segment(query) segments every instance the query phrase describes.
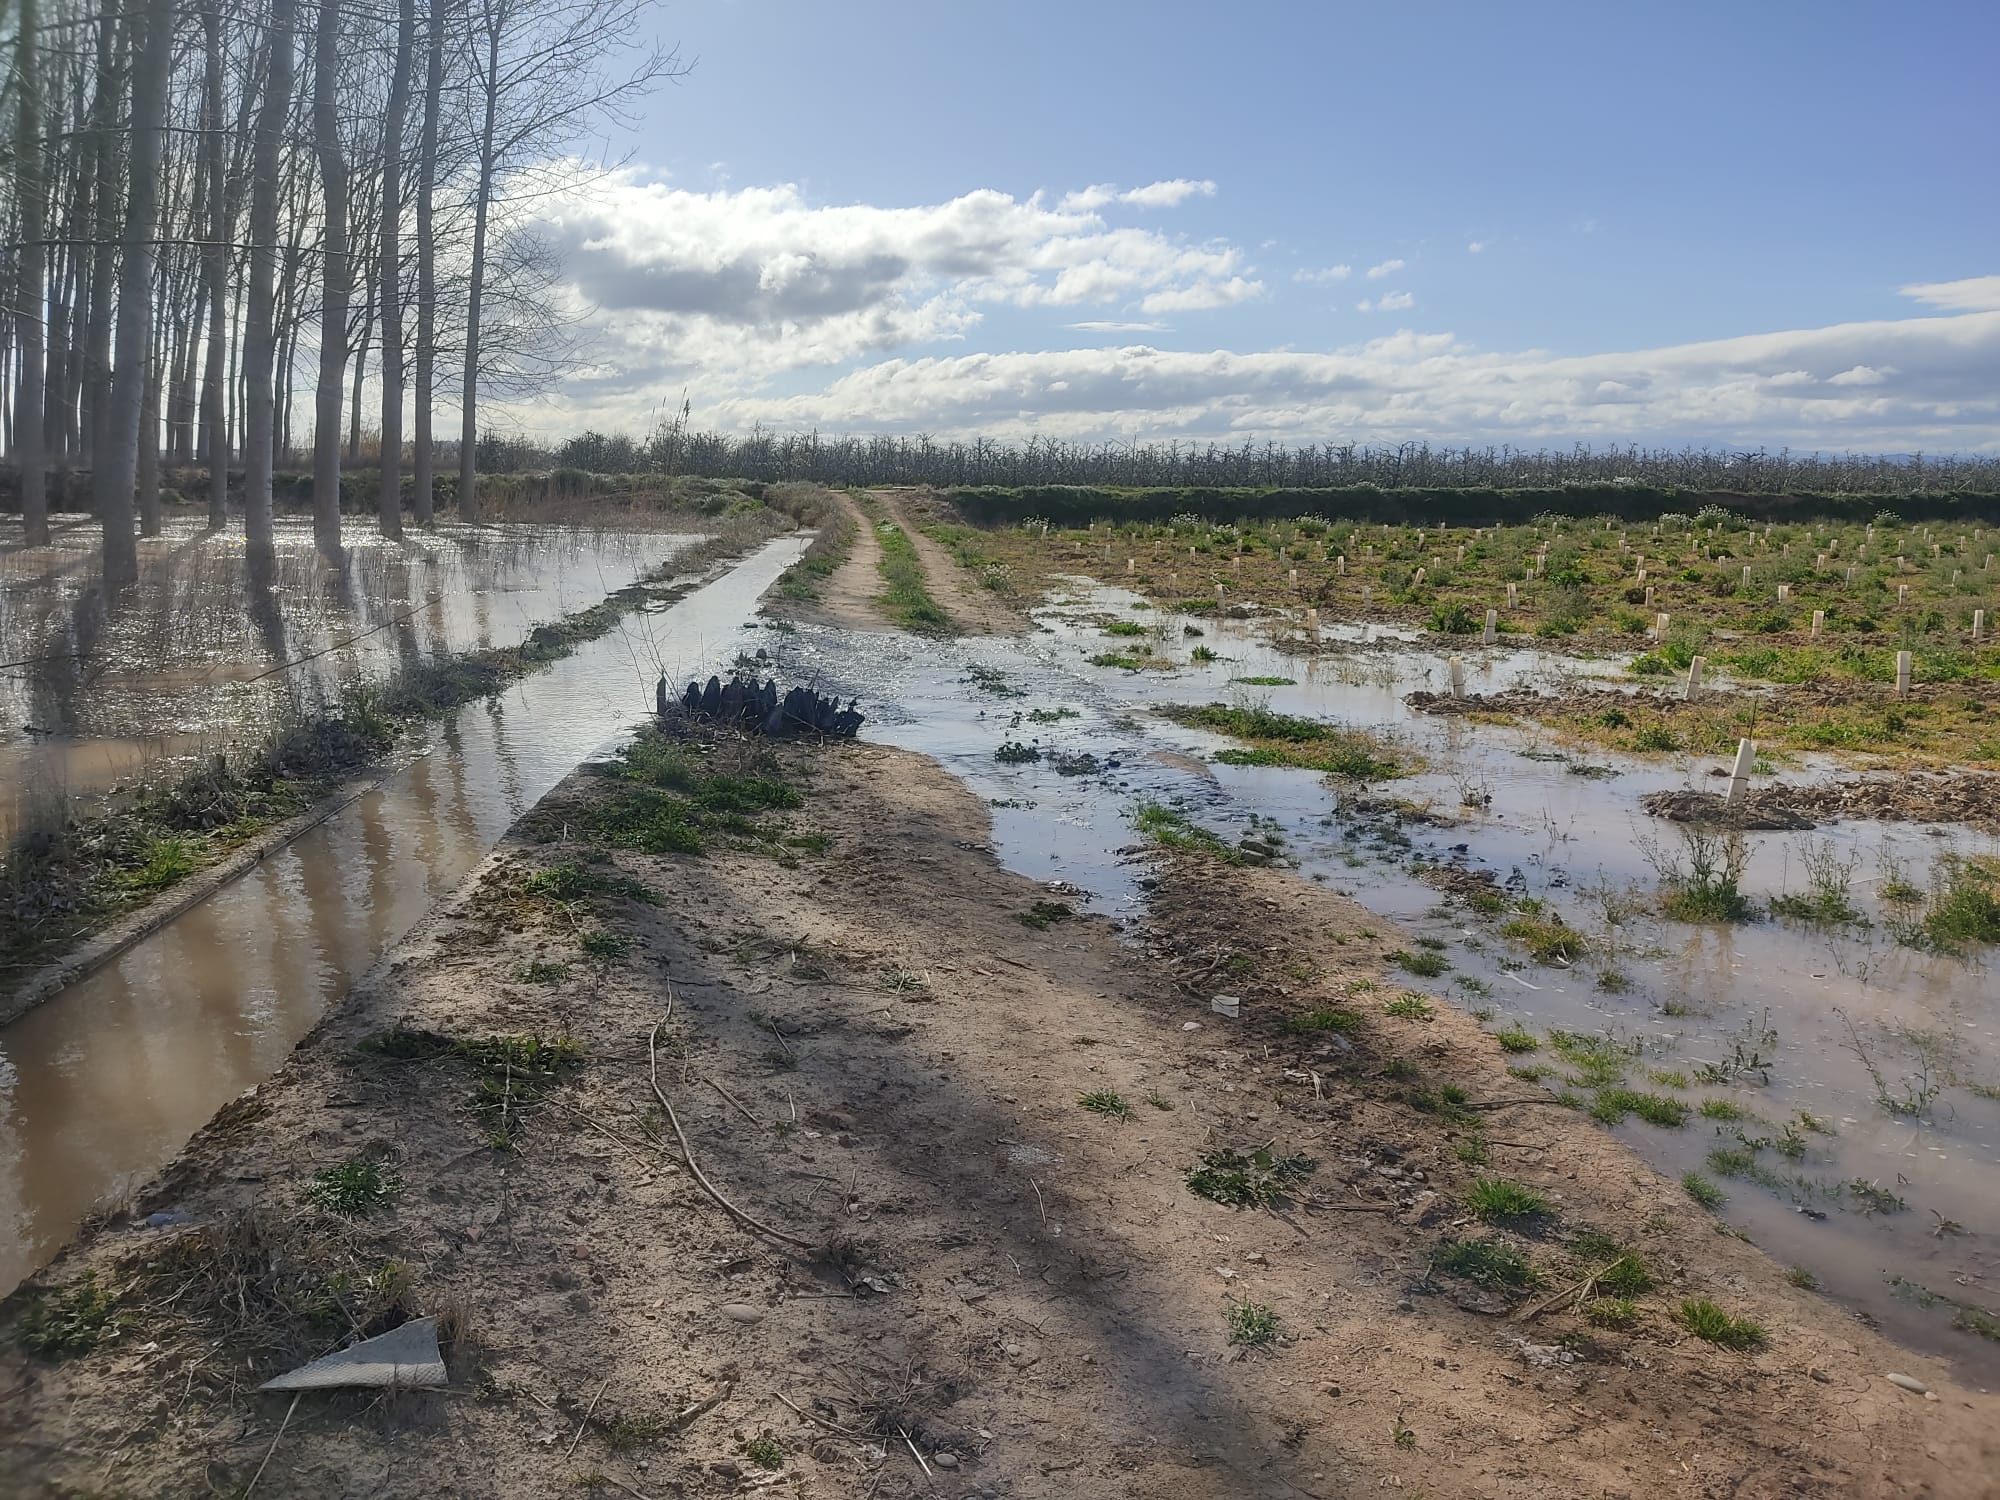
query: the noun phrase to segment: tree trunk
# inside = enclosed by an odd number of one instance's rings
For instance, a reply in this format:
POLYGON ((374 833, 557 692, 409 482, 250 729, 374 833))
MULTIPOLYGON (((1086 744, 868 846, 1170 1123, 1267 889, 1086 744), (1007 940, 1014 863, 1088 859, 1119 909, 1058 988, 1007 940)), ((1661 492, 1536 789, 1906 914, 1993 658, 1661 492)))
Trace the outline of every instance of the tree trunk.
POLYGON ((44 438, 44 333, 46 237, 40 88, 36 54, 38 27, 36 0, 21 0, 17 46, 17 86, 20 96, 17 144, 17 189, 20 200, 21 245, 16 306, 16 338, 21 362, 15 396, 14 455, 19 470, 25 546, 44 546, 49 541, 44 438))
POLYGON ((243 362, 245 377, 245 527, 250 545, 268 552, 273 542, 273 500, 274 304, 278 249, 277 216, 281 154, 292 94, 295 0, 271 0, 268 70, 255 136, 249 230, 251 240, 243 362))
POLYGON ((340 430, 343 378, 346 361, 347 312, 351 279, 348 239, 348 174, 340 143, 338 109, 339 10, 337 0, 321 0, 317 23, 313 101, 315 148, 319 159, 323 207, 323 265, 318 378, 315 404, 313 499, 315 541, 325 556, 338 557, 341 543, 340 489, 341 471, 340 430))
POLYGON ((208 469, 208 525, 218 531, 227 525, 227 478, 230 455, 226 354, 228 339, 228 241, 232 225, 225 189, 221 21, 218 4, 202 6, 205 54, 205 116, 204 157, 210 218, 202 262, 208 288, 208 330, 202 398, 208 469))
POLYGON ((349 409, 348 454, 350 462, 358 462, 360 450, 362 398, 371 333, 376 313, 376 295, 379 264, 371 257, 367 262, 364 283, 364 302, 355 349, 351 405, 349 409))
POLYGON ((95 165, 91 264, 88 275, 89 310, 80 409, 80 457, 95 464, 110 400, 113 281, 116 270, 116 204, 122 184, 118 166, 124 155, 114 148, 115 105, 126 43, 126 23, 122 23, 116 0, 105 0, 98 30, 96 50, 97 84, 92 108, 91 149, 95 165))
MULTIPOLYGON (((137 553, 132 531, 133 496, 141 441, 158 442, 141 431, 150 377, 151 314, 155 277, 155 235, 169 75, 172 61, 176 0, 148 0, 142 15, 144 30, 134 49, 128 202, 121 247, 114 359, 106 435, 92 473, 104 534, 105 577, 123 582, 137 577, 137 553)), ((157 507, 149 530, 158 532, 157 507)))
POLYGON ((379 524, 383 536, 401 537, 401 423, 404 394, 403 383, 400 224, 402 210, 401 163, 403 125, 408 106, 415 24, 414 0, 399 0, 397 45, 388 111, 384 126, 380 261, 382 410, 380 448, 379 524))
POLYGON ((494 172, 496 119, 501 85, 498 72, 501 25, 497 19, 488 18, 486 69, 483 81, 484 103, 478 158, 478 176, 468 298, 463 372, 460 471, 458 502, 460 518, 468 520, 477 518, 476 474, 477 398, 480 324, 485 272, 485 250, 494 172))
POLYGON ((426 54, 426 78, 419 155, 419 180, 416 206, 418 319, 415 382, 413 477, 413 506, 419 525, 433 525, 433 411, 435 372, 435 317, 436 307, 434 201, 443 74, 443 55, 446 0, 430 0, 426 54))

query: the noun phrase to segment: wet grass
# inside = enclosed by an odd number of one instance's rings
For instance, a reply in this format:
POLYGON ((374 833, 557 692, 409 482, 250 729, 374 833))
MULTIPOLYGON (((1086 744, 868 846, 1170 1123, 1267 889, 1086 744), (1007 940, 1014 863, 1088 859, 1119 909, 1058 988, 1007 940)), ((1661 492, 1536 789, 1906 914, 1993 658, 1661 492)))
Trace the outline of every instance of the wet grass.
POLYGON ((1016 920, 1033 929, 1042 930, 1058 923, 1075 919, 1078 914, 1069 903, 1038 898, 1024 911, 1015 914, 1016 920))
POLYGON ((1505 923, 1501 929, 1503 936, 1522 945, 1537 962, 1547 965, 1573 963, 1582 955, 1588 944, 1582 934, 1564 924, 1553 914, 1524 912, 1505 923))
POLYGON ((779 596, 797 602, 817 602, 832 575, 849 556, 856 534, 856 524, 836 507, 827 507, 828 512, 820 522, 817 535, 800 559, 780 575, 774 588, 779 596))
POLYGON ((1521 1054, 1533 1052, 1540 1048, 1540 1040, 1534 1033, 1516 1024, 1493 1034, 1502 1051, 1511 1054, 1521 1054))
POLYGON ((1313 770, 1347 779, 1373 781, 1410 774, 1416 768, 1413 759, 1378 735, 1360 729, 1278 713, 1262 708, 1213 703, 1205 705, 1161 705, 1157 711, 1176 723, 1207 729, 1244 742, 1247 748, 1218 751, 1214 759, 1225 764, 1292 767, 1313 770))
POLYGON ((942 606, 930 595, 917 549, 902 528, 887 519, 875 522, 875 532, 880 550, 878 568, 885 587, 878 601, 893 619, 915 633, 930 635, 950 634, 954 624, 942 606))
POLYGON ((1727 1202, 1727 1195, 1710 1179, 1695 1171, 1686 1171, 1681 1178, 1681 1185, 1690 1198, 1704 1208, 1715 1211, 1727 1202))
POLYGON ((1634 1115, 1649 1123, 1663 1128, 1676 1129, 1686 1126, 1692 1112, 1686 1102, 1666 1096, 1618 1087, 1599 1089, 1590 1111, 1593 1117, 1606 1124, 1615 1125, 1634 1115))
POLYGON ((1137 831, 1157 845, 1171 849, 1203 853, 1230 863, 1240 863, 1240 854, 1216 835, 1194 823, 1178 809, 1154 801, 1137 805, 1132 814, 1132 820, 1137 831))
POLYGON ((1420 948, 1414 952, 1398 950, 1390 955, 1390 961, 1406 971, 1419 977, 1437 978, 1448 972, 1451 966, 1442 954, 1426 949, 1420 948))

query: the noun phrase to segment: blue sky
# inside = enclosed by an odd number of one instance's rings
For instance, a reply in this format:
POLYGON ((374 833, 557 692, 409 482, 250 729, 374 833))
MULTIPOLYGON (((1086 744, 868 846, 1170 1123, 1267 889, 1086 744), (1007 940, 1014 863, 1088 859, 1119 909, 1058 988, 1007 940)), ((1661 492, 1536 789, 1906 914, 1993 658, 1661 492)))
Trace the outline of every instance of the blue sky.
POLYGON ((958 4, 909 0, 686 0, 659 12, 659 29, 697 65, 618 140, 629 166, 548 212, 591 320, 594 369, 534 425, 638 425, 641 410, 686 386, 698 419, 718 425, 1082 436, 1554 442, 1632 439, 1891 449, 2000 449, 2000 111, 1994 107, 2000 4, 1713 4, 958 4))

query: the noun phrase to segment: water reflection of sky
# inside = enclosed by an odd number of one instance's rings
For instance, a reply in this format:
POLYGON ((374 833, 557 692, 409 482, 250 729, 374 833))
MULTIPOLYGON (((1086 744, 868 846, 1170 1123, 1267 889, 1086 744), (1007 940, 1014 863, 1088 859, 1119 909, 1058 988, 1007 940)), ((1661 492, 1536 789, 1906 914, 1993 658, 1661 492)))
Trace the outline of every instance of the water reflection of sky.
POLYGON ((253 572, 242 538, 179 519, 140 546, 140 579, 131 589, 106 591, 97 575, 90 529, 66 530, 53 548, 0 553, 0 659, 23 663, 0 671, 0 830, 21 826, 26 800, 95 794, 116 783, 183 770, 191 758, 252 741, 292 706, 320 704, 349 685, 381 677, 400 662, 451 651, 518 642, 532 626, 593 603, 640 576, 697 537, 630 530, 524 525, 496 527, 447 524, 394 541, 358 532, 336 568, 318 557, 307 520, 280 520, 269 577, 253 572))

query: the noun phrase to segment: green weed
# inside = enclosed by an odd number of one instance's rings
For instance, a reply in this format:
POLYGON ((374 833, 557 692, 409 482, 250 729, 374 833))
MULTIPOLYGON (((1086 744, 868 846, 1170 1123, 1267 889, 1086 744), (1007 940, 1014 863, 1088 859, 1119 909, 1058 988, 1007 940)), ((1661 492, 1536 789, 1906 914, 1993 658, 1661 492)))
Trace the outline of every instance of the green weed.
POLYGON ((1490 1222, 1505 1222, 1546 1217, 1553 1211, 1547 1199, 1523 1186, 1505 1179, 1493 1178, 1475 1178, 1466 1195, 1466 1208, 1476 1216, 1490 1222))
POLYGON ((398 1174, 380 1159, 364 1156, 320 1171, 313 1176, 304 1192, 307 1201, 329 1212, 345 1217, 357 1217, 391 1205, 401 1193, 402 1183, 398 1174))
POLYGON ((1732 1350, 1749 1351, 1763 1347, 1768 1340, 1764 1329, 1752 1320, 1732 1316, 1707 1299, 1690 1299, 1682 1302, 1677 1312, 1677 1320, 1696 1337, 1732 1350))
POLYGON ((1186 1171, 1186 1183, 1193 1193, 1215 1202, 1236 1207, 1256 1207, 1283 1200, 1288 1191, 1301 1184, 1317 1165, 1309 1158, 1296 1154, 1276 1154, 1269 1146, 1248 1152, 1225 1147, 1205 1152, 1197 1166, 1186 1171))

